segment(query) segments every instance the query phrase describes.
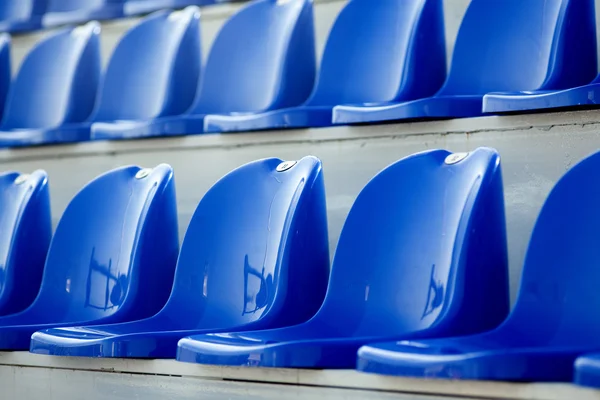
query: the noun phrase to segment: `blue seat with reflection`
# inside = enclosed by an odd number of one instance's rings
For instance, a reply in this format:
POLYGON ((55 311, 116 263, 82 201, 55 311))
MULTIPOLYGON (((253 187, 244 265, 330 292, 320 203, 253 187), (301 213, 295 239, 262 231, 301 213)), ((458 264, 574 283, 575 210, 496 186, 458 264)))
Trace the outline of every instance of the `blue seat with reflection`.
POLYGON ((464 379, 527 381, 572 381, 574 360, 580 355, 600 349, 600 293, 597 288, 600 283, 600 229, 600 186, 595 184, 600 170, 600 153, 596 153, 571 168, 555 185, 544 204, 534 227, 523 267, 519 293, 512 312, 504 323, 492 331, 476 335, 432 340, 418 340, 373 344, 362 348, 359 353, 358 369, 362 371, 394 375, 464 379))
POLYGON ((433 95, 441 86, 446 75, 446 62, 442 2, 438 0, 351 0, 341 11, 331 30, 325 48, 317 81, 309 99, 301 106, 254 113, 243 113, 232 115, 210 115, 205 118, 205 125, 209 131, 236 131, 283 128, 316 127, 332 125, 332 107, 342 104, 384 103, 411 100, 433 95))
POLYGON ((542 91, 567 88, 588 83, 596 76, 597 66, 590 59, 590 51, 595 52, 594 0, 506 0, 500 1, 472 0, 467 9, 456 39, 448 78, 438 93, 432 97, 413 101, 361 107, 349 106, 339 106, 334 109, 334 123, 360 123, 403 119, 472 117, 482 115, 484 96, 491 92, 542 91))
POLYGON ((34 302, 22 312, 0 317, 0 350, 29 350, 31 335, 36 331, 57 326, 91 323, 99 324, 140 319, 152 315, 162 308, 168 297, 173 279, 178 250, 177 215, 172 167, 162 164, 151 170, 132 166, 120 168, 103 174, 89 183, 71 200, 59 222, 48 251, 40 291, 34 302))
POLYGON ((39 29, 42 27, 42 16, 47 10, 48 0, 0 0, 0 32, 21 32, 39 29))
POLYGON ((193 103, 201 73, 200 10, 196 7, 189 7, 178 12, 159 11, 146 18, 127 32, 117 45, 108 64, 101 87, 97 106, 89 122, 79 128, 84 131, 94 140, 105 139, 120 139, 157 134, 161 132, 161 118, 184 113, 193 103))
POLYGON ((47 172, 39 170, 29 175, 10 172, 0 174, 0 316, 19 312, 31 305, 39 292, 44 266, 52 232, 52 226, 47 172))
POLYGON ((197 97, 191 108, 182 116, 164 119, 160 134, 167 135, 199 134, 206 132, 219 132, 218 128, 204 123, 207 115, 221 115, 234 116, 249 113, 261 113, 277 109, 297 106, 306 101, 313 87, 316 71, 314 28, 312 0, 291 0, 285 1, 255 0, 242 7, 238 12, 226 21, 212 44, 197 97))
POLYGON ((175 358, 178 339, 196 333, 269 328, 292 325, 308 320, 320 307, 326 290, 329 271, 329 258, 324 185, 321 162, 313 157, 306 157, 295 163, 272 159, 256 161, 236 169, 217 182, 202 198, 192 218, 183 242, 177 266, 174 286, 166 306, 153 317, 133 322, 101 326, 85 326, 51 329, 35 333, 32 338, 31 352, 42 354, 99 357, 175 358))
POLYGON ((76 141, 84 139, 78 131, 70 129, 88 118, 94 107, 98 84, 101 76, 100 35, 100 25, 96 22, 91 22, 86 25, 74 28, 66 28, 52 34, 40 42, 28 53, 11 85, 7 98, 3 118, 0 124, 0 147, 8 147, 60 142, 76 141))
POLYGON ((490 149, 477 149, 468 155, 436 150, 409 156, 384 169, 369 182, 356 199, 342 230, 333 263, 328 291, 322 307, 312 319, 305 323, 280 329, 206 334, 182 339, 179 343, 178 360, 197 363, 248 366, 318 368, 355 368, 357 348, 378 338, 414 338, 447 336, 464 332, 478 332, 495 327, 504 319, 509 310, 507 255, 502 182, 498 153, 490 149))

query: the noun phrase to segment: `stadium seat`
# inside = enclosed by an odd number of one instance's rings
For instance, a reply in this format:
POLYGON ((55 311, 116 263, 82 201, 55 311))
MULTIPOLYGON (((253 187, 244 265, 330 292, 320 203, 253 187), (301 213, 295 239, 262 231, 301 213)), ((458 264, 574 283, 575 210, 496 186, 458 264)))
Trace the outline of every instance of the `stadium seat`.
POLYGON ((10 88, 2 121, 0 125, 0 147, 7 147, 67 141, 75 141, 83 139, 68 126, 79 123, 88 118, 93 109, 101 73, 100 46, 99 38, 100 26, 94 21, 83 26, 61 30, 38 43, 25 58, 10 88))
POLYGON ((597 288, 600 281, 600 248, 597 244, 600 240, 600 187, 593 183, 598 178, 600 169, 600 153, 596 153, 570 169, 554 187, 542 208, 532 234, 523 269, 520 290, 513 310, 505 322, 495 330, 478 335, 444 339, 404 341, 369 345, 359 351, 358 368, 362 371, 394 375, 470 379, 524 381, 571 381, 573 377, 573 364, 577 356, 600 348, 600 316, 595 310, 600 310, 600 293, 597 288))
POLYGON ((226 22, 218 34, 210 50, 198 96, 190 110, 184 116, 165 119, 161 129, 165 135, 181 135, 207 132, 204 122, 204 116, 214 114, 237 115, 244 113, 265 112, 276 109, 297 106, 304 102, 311 92, 316 72, 314 28, 312 0, 290 0, 286 1, 256 0, 246 5, 226 22))
POLYGON ((600 75, 594 79, 597 68, 596 24, 593 0, 586 0, 577 2, 580 8, 571 9, 571 14, 564 14, 570 26, 557 35, 553 49, 555 61, 548 67, 556 71, 547 71, 552 74, 539 90, 499 92, 485 94, 483 101, 483 111, 487 113, 518 112, 518 111, 572 107, 595 104, 600 103, 600 75))
POLYGON ((165 304, 171 288, 178 251, 177 214, 172 167, 163 164, 151 170, 132 166, 116 169, 100 176, 88 184, 71 200, 59 222, 48 251, 40 292, 31 306, 19 313, 0 317, 0 350, 29 350, 31 335, 36 331, 57 326, 91 323, 99 324, 135 320, 153 315, 165 304))
POLYGON ((243 113, 239 115, 210 115, 205 118, 206 131, 236 131, 283 128, 318 127, 332 125, 332 108, 339 104, 383 103, 412 100, 433 95, 442 86, 446 73, 446 60, 442 3, 440 0, 409 0, 405 1, 389 0, 351 0, 340 12, 328 38, 317 82, 309 99, 301 106, 262 113, 243 113))
POLYGON ((162 11, 153 14, 131 29, 121 40, 114 51, 104 76, 97 107, 89 123, 82 125, 81 130, 87 130, 92 139, 119 139, 138 136, 146 136, 160 133, 158 121, 162 117, 181 114, 189 108, 194 100, 201 70, 200 13, 198 7, 189 7, 183 10, 174 12, 162 11))
POLYGON ((0 32, 21 32, 39 29, 41 28, 41 21, 42 15, 46 12, 48 0, 0 0, 0 32))
POLYGON ((125 0, 123 5, 124 9, 124 14, 128 16, 143 14, 163 9, 176 9, 194 5, 199 6, 209 5, 215 3, 215 0, 125 0))
POLYGON ((10 86, 12 77, 11 72, 11 37, 7 34, 0 34, 0 121, 4 111, 6 99, 10 86))
POLYGON ((44 265, 52 232, 52 226, 47 173, 39 170, 30 175, 20 174, 16 172, 0 173, 0 230, 1 234, 0 239, 0 316, 19 312, 30 306, 39 292, 44 265))
POLYGON ((478 332, 495 327, 506 317, 509 307, 507 256, 502 181, 498 154, 492 149, 477 149, 469 155, 436 150, 410 156, 386 168, 368 183, 358 196, 344 225, 334 258, 330 283, 324 304, 314 318, 300 325, 279 329, 250 332, 212 334, 195 336, 180 340, 178 348, 178 361, 243 366, 319 368, 355 368, 357 348, 377 338, 399 337, 404 338, 437 337, 468 332, 478 332))
POLYGON ((93 20, 104 20, 118 18, 123 16, 123 0, 48 0, 48 9, 42 19, 42 25, 47 28, 67 24, 76 24, 86 22, 93 20))
MULTIPOLYGON (((586 106, 600 104, 600 74, 590 84, 563 89, 551 90, 543 90, 524 92, 502 93, 491 93, 484 96, 484 111, 490 113, 512 112, 532 110, 564 108, 586 106)), ((594 48, 594 59, 596 53, 594 48)), ((578 76, 574 73, 573 77, 578 76)))
POLYGON ((574 382, 582 386, 596 388, 600 388, 600 353, 593 353, 577 358, 575 364, 575 371, 574 382))
POLYGON ((258 329, 290 325, 308 320, 318 310, 325 294, 329 271, 329 260, 324 185, 320 160, 313 157, 306 157, 296 163, 272 159, 256 161, 234 170, 214 185, 202 199, 192 218, 183 242, 178 262, 173 290, 165 308, 151 318, 124 324, 53 329, 35 333, 32 338, 31 352, 42 354, 99 357, 175 358, 178 339, 195 332, 204 332, 258 329))
POLYGON ((590 35, 594 28, 593 19, 593 0, 506 0, 502 1, 472 0, 468 7, 456 39, 449 76, 440 91, 433 97, 407 102, 362 107, 350 106, 339 106, 334 109, 334 123, 360 123, 402 119, 471 117, 483 114, 483 96, 491 92, 540 91, 570 87, 590 82, 596 74, 596 66, 590 63, 589 49, 596 48, 590 35))

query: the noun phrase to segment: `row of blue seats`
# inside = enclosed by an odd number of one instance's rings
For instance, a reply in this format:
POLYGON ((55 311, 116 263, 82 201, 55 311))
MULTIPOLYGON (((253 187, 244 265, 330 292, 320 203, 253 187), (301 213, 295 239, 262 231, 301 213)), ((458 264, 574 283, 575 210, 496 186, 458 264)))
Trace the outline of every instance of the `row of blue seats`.
MULTIPOLYGON (((199 10, 193 7, 169 15, 165 12, 154 14, 129 31, 117 46, 103 76, 100 67, 99 25, 94 23, 60 32, 38 44, 25 59, 8 95, 0 130, 0 147, 48 143, 285 128, 297 128, 410 119, 464 117, 495 113, 596 104, 600 87, 594 79, 597 69, 594 0, 471 0, 456 40, 450 71, 447 78, 442 6, 442 0, 350 0, 337 18, 329 35, 318 75, 316 70, 312 0, 256 0, 246 5, 224 25, 214 41, 206 65, 202 67, 199 34, 199 10)), ((8 50, 0 50, 0 71, 8 71, 8 50)))
POLYGON ((55 27, 60 25, 87 22, 93 20, 104 20, 120 18, 143 14, 166 8, 181 8, 191 5, 196 5, 200 6, 225 2, 233 0, 1 0, 0 5, 0 32, 22 32, 55 27))
POLYGON ((349 368, 383 374, 480 379, 572 381, 574 361, 578 358, 578 381, 600 387, 598 356, 577 358, 600 350, 599 283, 600 190, 593 182, 600 170, 600 153, 593 154, 569 170, 550 192, 535 225, 524 264, 519 295, 510 315, 504 202, 500 157, 494 149, 480 148, 466 154, 435 150, 411 155, 382 170, 361 190, 346 219, 330 270, 324 181, 321 162, 313 156, 290 162, 272 158, 252 162, 227 174, 204 195, 192 218, 179 252, 174 175, 170 166, 162 164, 152 169, 125 166, 102 175, 85 186, 70 202, 51 236, 48 180, 43 170, 27 176, 9 172, 0 178, 2 236, 0 276, 0 350, 29 350, 37 354, 92 357, 173 358, 186 362, 270 367, 349 368))

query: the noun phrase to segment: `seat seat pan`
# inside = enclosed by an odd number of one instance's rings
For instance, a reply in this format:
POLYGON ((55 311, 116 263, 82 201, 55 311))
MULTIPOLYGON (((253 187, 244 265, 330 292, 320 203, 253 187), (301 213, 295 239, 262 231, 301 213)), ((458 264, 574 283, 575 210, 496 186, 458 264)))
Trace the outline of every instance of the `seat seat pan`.
MULTIPOLYGON (((493 332, 473 336, 445 339, 434 339, 418 341, 388 342, 373 344, 362 347, 359 351, 358 369, 364 372, 415 377, 431 377, 455 379, 497 380, 518 381, 562 381, 572 376, 573 363, 578 356, 594 347, 575 343, 562 345, 545 346, 528 343, 516 343, 493 332)), ((596 347, 600 349, 600 340, 596 347)))
POLYGON ((166 8, 182 8, 195 5, 199 6, 211 4, 215 2, 214 0, 130 0, 125 2, 123 6, 125 15, 128 16, 144 14, 159 10, 166 8))
POLYGON ((54 27, 62 25, 83 23, 92 20, 105 20, 123 17, 123 6, 119 4, 108 4, 100 8, 81 9, 70 11, 50 12, 45 14, 42 18, 42 24, 44 28, 54 27))
POLYGON ((60 127, 45 129, 22 129, 4 130, 0 131, 0 148, 29 146, 34 145, 50 144, 63 143, 80 142, 89 140, 89 124, 77 124, 65 125, 60 127))
POLYGON ((124 120, 108 122, 96 122, 92 124, 91 131, 91 140, 104 140, 127 139, 151 137, 159 136, 164 132, 165 118, 159 118, 152 120, 124 120))
POLYGON ((204 133, 204 120, 207 115, 201 114, 187 114, 179 116, 165 117, 163 120, 164 126, 164 130, 163 134, 167 136, 174 136, 192 134, 200 134, 204 133))
POLYGON ((389 103, 378 105, 369 106, 341 105, 334 107, 333 114, 333 124, 353 124, 392 120, 435 118, 443 118, 476 117, 482 114, 482 96, 476 95, 471 96, 439 96, 398 103, 389 103))
MULTIPOLYGON (((344 336, 323 324, 314 322, 294 326, 257 332, 250 332, 215 334, 196 336, 183 339, 179 342, 178 361, 206 364, 214 364, 236 366, 283 367, 290 368, 346 368, 350 365, 355 365, 357 350, 364 345, 386 337, 391 339, 393 335, 344 336)), ((419 332, 407 332, 399 337, 407 338, 424 336, 419 332)))
POLYGON ((205 132, 222 132, 245 131, 292 128, 323 127, 331 125, 332 111, 332 106, 300 106, 298 107, 281 109, 260 113, 236 113, 217 115, 206 115, 204 125, 205 132))
POLYGON ((578 384, 584 386, 596 388, 600 388, 600 352, 579 357, 575 363, 575 374, 574 381, 578 384))
POLYGON ((600 103, 600 83, 592 83, 592 84, 556 91, 549 90, 518 92, 508 92, 490 93, 485 95, 483 101, 483 112, 490 113, 509 112, 542 109, 549 109, 590 105, 594 105, 600 103))
MULTIPOLYGON (((63 356, 135 358, 175 358, 178 340, 188 336, 222 332, 235 332, 235 326, 222 329, 195 329, 183 326, 160 314, 143 320, 109 325, 80 327, 61 327, 56 329, 52 328, 37 332, 32 336, 30 349, 31 353, 63 356)), ((249 324, 243 329, 251 329, 254 324, 249 324)), ((255 326, 260 329, 260 322, 255 326)))
POLYGON ((12 20, 0 21, 0 32, 11 32, 9 33, 23 32, 41 29, 42 25, 41 17, 37 16, 33 16, 27 20, 12 20))
POLYGON ((144 332, 140 326, 139 321, 133 323, 127 323, 102 326, 59 328, 36 332, 32 337, 30 351, 33 353, 60 356, 102 357, 159 358, 175 358, 177 342, 187 335, 204 331, 183 330, 144 332))

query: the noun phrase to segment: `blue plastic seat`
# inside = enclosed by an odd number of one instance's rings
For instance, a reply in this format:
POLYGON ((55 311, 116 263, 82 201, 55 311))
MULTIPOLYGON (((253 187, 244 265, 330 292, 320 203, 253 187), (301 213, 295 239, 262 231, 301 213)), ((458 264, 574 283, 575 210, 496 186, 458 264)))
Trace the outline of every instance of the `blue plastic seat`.
POLYGON ((327 41, 317 82, 310 98, 301 106, 262 113, 234 115, 211 115, 204 118, 207 131, 236 131, 281 128, 319 127, 332 125, 332 108, 340 104, 383 103, 412 100, 433 95, 442 85, 446 75, 446 62, 442 2, 438 0, 380 0, 375 2, 371 0, 351 0, 339 14, 327 41))
POLYGON ((0 32, 20 32, 39 29, 41 28, 41 21, 42 15, 46 12, 48 0, 0 0, 0 32))
POLYGON ((594 353, 576 358, 575 365, 574 380, 578 385, 595 388, 600 388, 600 353, 594 353))
POLYGON ((538 381, 571 381, 573 376, 573 363, 578 355, 600 349, 600 315, 595 310, 600 310, 600 293, 597 288, 600 281, 600 248, 597 244, 600 240, 600 188, 593 183, 600 171, 600 153, 596 153, 581 162, 566 173, 555 186, 543 206, 533 231, 523 268, 520 291, 514 308, 507 320, 495 330, 478 335, 444 339, 394 342, 370 345, 360 349, 358 367, 362 371, 398 375, 493 380, 538 381))
POLYGON ((171 288, 178 251, 177 216, 173 171, 168 165, 160 165, 153 170, 125 167, 103 174, 88 184, 71 200, 59 222, 51 242, 46 261, 40 291, 33 304, 22 312, 0 317, 0 350, 29 350, 31 335, 38 330, 58 326, 91 323, 100 324, 141 319, 154 314, 165 304, 171 288))
POLYGON ((286 328, 251 332, 200 335, 180 340, 177 360, 207 364, 316 368, 355 368, 357 348, 379 337, 436 337, 467 332, 477 332, 495 327, 505 318, 509 310, 507 261, 502 181, 498 154, 492 149, 479 149, 467 156, 436 150, 410 156, 386 168, 370 181, 360 193, 349 214, 342 231, 333 263, 331 278, 324 304, 314 318, 303 324, 286 328))
POLYGON ((98 23, 92 22, 83 26, 61 30, 37 44, 25 58, 10 88, 2 121, 0 125, 0 147, 5 147, 79 140, 81 138, 68 129, 70 125, 80 123, 88 118, 93 109, 101 73, 100 46, 99 38, 100 30, 98 23))
POLYGON ((183 10, 174 12, 163 11, 155 13, 131 29, 121 40, 114 51, 104 76, 97 107, 90 120, 92 124, 84 124, 78 128, 93 139, 118 139, 139 136, 146 136, 160 133, 160 118, 180 114, 188 110, 194 100, 201 70, 200 13, 198 7, 189 7, 183 10))
POLYGON ((44 265, 52 232, 49 191, 47 174, 39 169, 30 175, 24 175, 14 172, 0 174, 0 243, 0 316, 19 312, 30 306, 39 292, 44 265))
MULTIPOLYGON (((503 93, 491 93, 484 96, 483 105, 484 112, 494 113, 523 111, 528 110, 553 109, 594 105, 600 104, 600 74, 590 84, 557 90, 542 90, 525 92, 503 93)), ((594 48, 594 58, 596 53, 594 48)))
POLYGON ((75 24, 95 20, 115 19, 123 16, 123 0, 48 0, 48 8, 42 19, 42 25, 45 27, 52 27, 67 24, 75 24))
POLYGON ((410 102, 385 104, 368 107, 339 106, 334 109, 334 123, 360 123, 377 121, 422 118, 447 118, 480 116, 483 112, 483 96, 492 92, 538 91, 561 89, 584 84, 592 80, 596 72, 596 65, 591 62, 589 51, 595 48, 593 0, 506 0, 500 1, 472 0, 467 9, 456 40, 449 75, 444 85, 435 96, 410 102))
POLYGON ((0 34, 0 121, 4 111, 6 99, 10 86, 12 77, 11 72, 11 37, 7 34, 0 34))
POLYGON ((324 186, 320 160, 306 156, 296 164, 275 159, 266 159, 250 163, 231 172, 214 185, 202 199, 192 218, 181 249, 172 293, 165 307, 157 315, 144 320, 123 324, 53 329, 38 332, 32 337, 31 352, 43 354, 98 357, 175 358, 178 339, 190 334, 203 332, 259 329, 290 325, 305 321, 314 315, 321 304, 325 294, 329 270, 329 259, 324 186))
POLYGON ((126 16, 143 14, 163 9, 176 9, 194 5, 201 6, 215 3, 215 0, 125 0, 123 5, 124 9, 124 13, 126 16))
POLYGON ((297 106, 304 102, 311 92, 316 72, 314 28, 312 0, 256 0, 246 5, 226 22, 215 39, 210 51, 198 95, 191 109, 183 116, 166 119, 161 129, 163 134, 177 135, 219 131, 215 129, 205 129, 205 116, 213 114, 236 115, 247 113, 260 113, 282 108, 297 106))

